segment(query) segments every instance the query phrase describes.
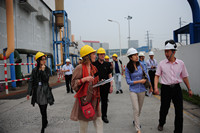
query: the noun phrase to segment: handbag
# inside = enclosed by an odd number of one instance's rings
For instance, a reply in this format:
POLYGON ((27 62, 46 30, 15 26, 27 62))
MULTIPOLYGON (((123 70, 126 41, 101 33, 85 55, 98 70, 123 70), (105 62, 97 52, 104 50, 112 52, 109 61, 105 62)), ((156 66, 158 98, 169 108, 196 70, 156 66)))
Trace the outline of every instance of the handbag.
POLYGON ((151 85, 147 76, 147 75, 143 69, 143 67, 141 65, 140 63, 140 66, 143 72, 143 74, 142 78, 147 80, 146 81, 144 84, 145 88, 147 89, 151 87, 151 85))
POLYGON ((79 101, 79 104, 84 116, 86 117, 84 118, 91 119, 95 114, 95 112, 93 107, 90 102, 86 102, 83 106, 81 103, 80 97, 79 99, 78 97, 79 101))

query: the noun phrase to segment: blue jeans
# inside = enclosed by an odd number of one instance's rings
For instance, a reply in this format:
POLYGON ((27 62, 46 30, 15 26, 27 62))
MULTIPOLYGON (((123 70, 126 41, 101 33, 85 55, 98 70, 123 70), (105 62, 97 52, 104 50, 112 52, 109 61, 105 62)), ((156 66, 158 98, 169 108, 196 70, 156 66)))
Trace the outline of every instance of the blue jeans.
POLYGON ((116 73, 115 72, 114 77, 116 88, 117 91, 121 90, 121 74, 120 73, 116 73))

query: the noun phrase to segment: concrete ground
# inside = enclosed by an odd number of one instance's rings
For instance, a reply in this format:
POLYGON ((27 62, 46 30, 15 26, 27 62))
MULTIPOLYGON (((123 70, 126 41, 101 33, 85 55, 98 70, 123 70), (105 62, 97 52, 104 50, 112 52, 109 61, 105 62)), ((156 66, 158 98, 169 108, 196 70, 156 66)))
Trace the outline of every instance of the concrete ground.
MULTIPOLYGON (((0 100, 0 133, 39 133, 41 128, 41 118, 38 106, 33 107, 30 103, 31 101, 27 101, 25 97, 24 98, 8 100, 0 100)), ((67 94, 66 91, 65 85, 53 89, 53 93, 55 98, 55 104, 52 106, 48 106, 48 118, 49 124, 45 132, 48 133, 79 133, 79 122, 71 121, 70 119, 70 115, 74 101, 74 94, 67 94)), ((133 117, 132 105, 130 100, 128 86, 123 77, 122 81, 122 85, 124 92, 123 94, 116 94, 114 93, 109 95, 109 101, 108 118, 110 122, 109 124, 104 124, 104 133, 136 133, 135 129, 132 123, 133 117)), ((158 122, 159 116, 159 109, 160 105, 159 96, 153 96, 151 97, 145 97, 145 99, 140 119, 142 128, 142 133, 160 133, 157 129, 158 122)), ((200 133, 200 121, 199 117, 188 112, 190 106, 194 106, 187 103, 183 105, 188 109, 184 111, 184 126, 183 133, 200 133)), ((163 133, 172 133, 174 129, 174 109, 172 104, 167 117, 167 122, 164 128, 163 133)), ((95 133, 94 127, 92 122, 89 122, 88 133, 95 133)))

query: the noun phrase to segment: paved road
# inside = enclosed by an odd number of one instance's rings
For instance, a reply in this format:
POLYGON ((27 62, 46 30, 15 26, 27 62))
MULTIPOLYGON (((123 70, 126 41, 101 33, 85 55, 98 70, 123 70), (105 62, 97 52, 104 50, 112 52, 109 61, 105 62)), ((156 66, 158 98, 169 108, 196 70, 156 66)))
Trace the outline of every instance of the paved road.
MULTIPOLYGON (((0 100, 0 133, 39 133, 41 128, 41 118, 38 106, 32 107, 29 100, 28 102, 25 97, 20 99, 13 100, 0 100)), ((104 124, 104 133, 136 133, 135 129, 132 124, 133 116, 132 106, 129 95, 128 87, 124 79, 122 79, 122 85, 124 90, 124 94, 116 94, 114 93, 109 96, 109 101, 108 118, 111 122, 108 124, 104 124)), ((67 94, 65 91, 65 86, 61 86, 53 90, 54 96, 56 100, 54 106, 48 106, 48 118, 49 124, 46 130, 46 133, 78 133, 79 127, 79 123, 72 121, 69 119, 74 100, 73 94, 67 94)), ((162 133, 157 130, 159 109, 160 105, 159 97, 151 97, 145 97, 145 99, 140 120, 141 120, 142 130, 140 130, 144 133, 162 133)), ((200 133, 200 123, 199 119, 185 112, 184 115, 184 133, 200 133)), ((167 118, 167 122, 164 128, 163 133, 172 133, 174 128, 174 110, 173 105, 169 111, 167 118)), ((95 131, 91 121, 88 128, 88 133, 94 133, 95 131)))

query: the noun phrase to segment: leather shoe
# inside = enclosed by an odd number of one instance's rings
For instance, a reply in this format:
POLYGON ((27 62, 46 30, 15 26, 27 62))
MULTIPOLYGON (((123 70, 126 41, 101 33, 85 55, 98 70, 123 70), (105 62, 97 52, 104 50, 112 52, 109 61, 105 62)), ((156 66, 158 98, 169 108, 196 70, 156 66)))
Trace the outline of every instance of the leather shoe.
POLYGON ((102 117, 102 119, 104 122, 105 123, 109 123, 108 119, 106 118, 108 117, 102 117))
POLYGON ((158 131, 163 131, 163 126, 158 125, 158 129, 157 127, 158 131))
POLYGON ((41 133, 45 133, 45 129, 43 127, 41 130, 41 133))

